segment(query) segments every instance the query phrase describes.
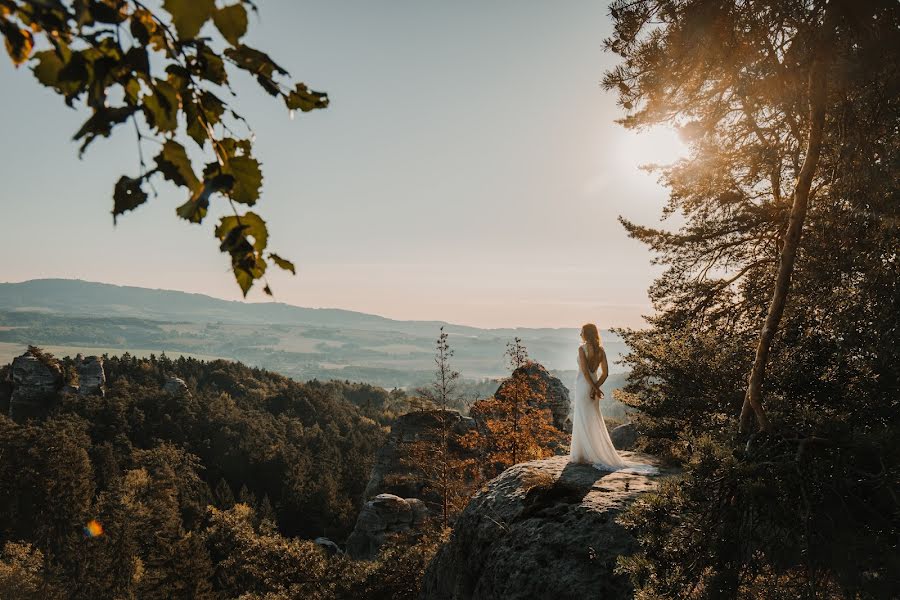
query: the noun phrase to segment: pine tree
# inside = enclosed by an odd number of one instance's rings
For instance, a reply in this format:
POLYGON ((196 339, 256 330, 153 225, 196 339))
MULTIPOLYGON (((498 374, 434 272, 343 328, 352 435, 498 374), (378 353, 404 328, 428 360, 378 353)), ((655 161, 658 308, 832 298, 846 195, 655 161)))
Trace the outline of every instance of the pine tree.
POLYGON ((475 484, 472 458, 465 457, 454 432, 454 426, 459 420, 459 414, 449 407, 457 400, 457 384, 460 374, 452 368, 450 362, 453 352, 449 344, 449 337, 442 326, 435 347, 435 374, 430 386, 419 392, 433 406, 436 421, 434 425, 421 433, 420 439, 407 445, 403 461, 420 477, 424 495, 434 495, 438 502, 441 527, 447 528, 455 514, 463 508, 475 484))

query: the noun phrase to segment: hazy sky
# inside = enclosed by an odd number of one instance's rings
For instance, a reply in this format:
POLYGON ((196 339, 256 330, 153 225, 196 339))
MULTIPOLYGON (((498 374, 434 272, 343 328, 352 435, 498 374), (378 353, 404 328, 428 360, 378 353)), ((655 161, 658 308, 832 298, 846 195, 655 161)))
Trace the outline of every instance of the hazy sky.
MULTIPOLYGON (((339 307, 404 319, 436 319, 480 326, 575 326, 590 319, 601 326, 638 325, 649 310, 646 289, 655 274, 645 247, 627 238, 616 216, 655 224, 667 193, 638 165, 672 158, 680 149, 676 136, 668 131, 633 134, 612 122, 622 114, 598 82, 616 58, 601 51, 611 26, 604 1, 260 0, 261 20, 252 19, 246 43, 265 49, 296 78, 331 96, 330 108, 290 120, 283 106, 246 79, 236 79, 237 108, 255 126, 257 155, 264 167, 263 197, 256 210, 269 220, 270 248, 298 263, 298 277, 274 272, 269 279, 279 301, 306 306, 339 307)), ((0 114, 4 115, 0 167, 3 227, 1 281, 62 277, 199 292, 235 300, 241 296, 212 237, 215 218, 198 227, 176 219, 173 208, 185 201, 180 192, 163 183, 160 196, 111 225, 112 184, 122 173, 136 174, 137 158, 133 129, 121 126, 109 140, 98 139, 80 162, 71 137, 85 117, 4 58, 0 63, 0 114)), ((256 289, 250 301, 267 299, 256 289)))

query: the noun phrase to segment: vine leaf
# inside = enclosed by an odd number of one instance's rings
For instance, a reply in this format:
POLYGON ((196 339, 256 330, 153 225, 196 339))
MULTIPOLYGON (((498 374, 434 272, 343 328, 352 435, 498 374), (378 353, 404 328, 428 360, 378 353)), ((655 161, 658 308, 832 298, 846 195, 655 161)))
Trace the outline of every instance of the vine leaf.
POLYGON ((84 140, 79 150, 79 156, 82 156, 89 145, 99 136, 108 137, 112 130, 113 126, 123 122, 138 109, 133 106, 111 107, 104 106, 95 110, 93 115, 86 121, 73 137, 73 140, 79 140, 83 138, 84 140))
POLYGON ((163 8, 171 14, 173 24, 179 37, 183 40, 195 38, 204 24, 211 18, 215 9, 215 0, 164 0, 163 8))
POLYGON ((216 229, 216 236, 221 240, 220 251, 229 253, 231 257, 233 273, 238 284, 245 296, 255 281, 263 276, 267 265, 263 257, 263 252, 268 240, 268 234, 265 222, 255 213, 249 212, 243 215, 226 216, 222 218, 219 225, 216 229))
POLYGON ((259 199, 262 182, 262 173, 259 162, 255 159, 248 156, 238 156, 229 158, 222 170, 224 174, 228 174, 234 177, 234 185, 229 194, 232 200, 243 204, 252 205, 259 199))
POLYGON ((317 109, 327 108, 329 101, 327 94, 310 90, 302 83, 297 83, 295 89, 283 97, 287 108, 292 110, 298 109, 304 112, 308 112, 317 109))
POLYGON ((144 113, 149 124, 160 132, 167 132, 174 131, 178 125, 177 115, 179 106, 177 90, 171 84, 164 80, 156 79, 153 86, 154 93, 144 98, 144 113))
POLYGON ((179 186, 187 187, 194 193, 200 186, 200 182, 193 169, 184 147, 173 140, 167 140, 164 144, 161 151, 155 158, 157 168, 163 175, 167 179, 179 186))
POLYGON ((236 66, 257 76, 261 75, 271 79, 274 73, 288 76, 288 72, 277 64, 265 53, 242 44, 233 48, 227 48, 224 52, 225 56, 232 60, 236 66))
POLYGON ((136 179, 125 176, 122 176, 115 185, 113 198, 114 202, 113 211, 114 225, 118 216, 137 207, 146 202, 148 198, 141 186, 141 179, 136 179))
POLYGON ((290 261, 285 259, 274 253, 269 253, 268 258, 274 262, 277 266, 285 270, 289 271, 296 276, 296 269, 294 264, 290 261))
MULTIPOLYGON (((6 49, 14 64, 17 67, 27 61, 35 44, 31 32, 27 29, 20 29, 7 24, 3 30, 5 37, 5 43, 6 49)), ((1 26, 5 23, 0 23, 1 26)))
POLYGON ((205 218, 208 208, 211 195, 218 192, 225 192, 233 187, 234 183, 233 176, 225 174, 217 174, 205 179, 202 186, 198 188, 188 201, 176 209, 178 216, 193 223, 200 223, 205 218))
POLYGON ((247 14, 245 8, 240 4, 233 4, 216 10, 213 14, 212 18, 215 25, 226 40, 233 46, 237 46, 241 37, 246 33, 248 24, 247 14))

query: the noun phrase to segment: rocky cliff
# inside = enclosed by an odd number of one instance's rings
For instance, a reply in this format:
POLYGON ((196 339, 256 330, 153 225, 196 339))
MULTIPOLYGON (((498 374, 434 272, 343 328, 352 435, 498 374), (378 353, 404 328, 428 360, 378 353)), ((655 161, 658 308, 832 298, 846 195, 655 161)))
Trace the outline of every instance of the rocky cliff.
MULTIPOLYGON (((618 514, 642 493, 655 489, 662 475, 650 476, 617 472, 604 474, 588 465, 569 464, 566 455, 520 464, 508 469, 474 496, 455 524, 453 534, 428 567, 423 584, 423 598, 430 600, 519 600, 548 598, 582 600, 586 598, 621 599, 633 597, 627 578, 614 573, 617 556, 633 552, 635 542, 630 534, 615 521, 618 514)), ((630 460, 656 464, 653 458, 628 452, 622 452, 630 460)))
POLYGON ((349 555, 357 559, 373 559, 382 545, 393 536, 408 533, 422 527, 428 515, 428 511, 423 501, 416 498, 402 498, 392 494, 379 494, 365 504, 361 511, 353 531, 347 542, 346 548, 349 555))
POLYGON ((552 414, 554 426, 561 431, 571 432, 570 399, 568 389, 559 379, 553 376, 540 364, 536 362, 530 362, 525 365, 516 369, 511 376, 501 383, 494 395, 497 399, 503 399, 508 392, 511 379, 519 377, 524 377, 532 394, 530 401, 544 403, 549 408, 552 414))
POLYGON ((404 463, 405 448, 410 444, 434 435, 439 425, 442 414, 451 421, 453 430, 451 441, 451 447, 462 453, 463 449, 455 442, 475 426, 474 419, 462 415, 456 411, 425 410, 411 412, 401 416, 393 421, 390 434, 384 445, 378 450, 373 468, 364 495, 367 500, 381 493, 388 493, 403 497, 422 497, 421 479, 410 465, 404 463))
POLYGON ((50 356, 35 349, 15 358, 9 368, 8 379, 12 389, 9 405, 9 417, 16 419, 21 419, 38 414, 43 411, 52 397, 62 387, 62 370, 57 361, 50 356))

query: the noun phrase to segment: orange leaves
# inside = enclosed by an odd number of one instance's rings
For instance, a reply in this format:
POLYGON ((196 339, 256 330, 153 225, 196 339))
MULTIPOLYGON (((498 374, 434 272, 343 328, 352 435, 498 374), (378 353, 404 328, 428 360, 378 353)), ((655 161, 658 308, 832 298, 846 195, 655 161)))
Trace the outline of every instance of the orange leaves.
POLYGON ((14 64, 17 67, 24 63, 31 55, 34 45, 34 40, 31 31, 27 29, 21 29, 8 25, 4 28, 5 42, 6 49, 14 64))

